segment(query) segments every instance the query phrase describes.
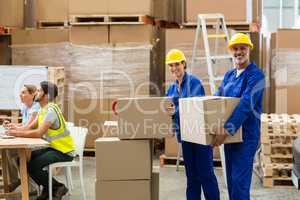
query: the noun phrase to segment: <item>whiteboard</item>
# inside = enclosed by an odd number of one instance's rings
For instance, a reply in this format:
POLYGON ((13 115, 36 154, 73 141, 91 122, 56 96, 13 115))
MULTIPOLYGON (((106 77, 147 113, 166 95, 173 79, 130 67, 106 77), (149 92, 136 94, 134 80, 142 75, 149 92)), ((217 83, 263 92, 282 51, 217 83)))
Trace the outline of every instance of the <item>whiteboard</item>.
POLYGON ((20 99, 19 95, 22 87, 26 84, 32 84, 38 87, 40 82, 43 81, 48 80, 48 68, 44 66, 27 66, 5 65, 0 65, 0 109, 9 110, 20 109, 22 105, 20 99))

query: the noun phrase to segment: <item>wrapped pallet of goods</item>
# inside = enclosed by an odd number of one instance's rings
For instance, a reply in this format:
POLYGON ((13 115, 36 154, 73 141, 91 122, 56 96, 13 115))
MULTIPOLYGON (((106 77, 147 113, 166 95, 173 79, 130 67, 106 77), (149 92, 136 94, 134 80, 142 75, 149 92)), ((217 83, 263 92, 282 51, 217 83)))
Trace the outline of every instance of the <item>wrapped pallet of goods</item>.
POLYGON ((300 44, 297 39, 299 35, 300 31, 296 29, 279 29, 278 32, 272 34, 271 39, 271 93, 272 91, 271 98, 275 100, 271 106, 271 111, 277 113, 300 114, 300 109, 297 101, 300 97, 300 83, 299 78, 300 74, 300 70, 298 65, 300 60, 300 44))

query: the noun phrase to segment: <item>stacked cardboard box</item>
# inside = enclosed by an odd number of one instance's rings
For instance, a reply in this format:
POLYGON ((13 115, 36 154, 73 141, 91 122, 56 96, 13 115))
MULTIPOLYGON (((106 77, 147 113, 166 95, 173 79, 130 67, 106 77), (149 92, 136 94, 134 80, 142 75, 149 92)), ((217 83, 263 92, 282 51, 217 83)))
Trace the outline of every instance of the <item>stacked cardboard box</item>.
POLYGON ((262 0, 233 0, 229 1, 223 0, 166 0, 157 1, 159 0, 154 0, 154 16, 159 19, 167 21, 176 22, 180 24, 191 23, 195 23, 197 20, 197 15, 201 13, 201 14, 212 13, 221 13, 225 15, 225 20, 229 23, 249 23, 256 22, 260 23, 262 14, 262 0), (232 9, 238 5, 239 7, 238 11, 232 12, 232 9))
POLYGON ((271 112, 281 113, 296 114, 300 114, 300 109, 297 101, 300 97, 300 84, 299 80, 300 72, 298 65, 300 58, 300 44, 298 38, 300 31, 296 29, 279 29, 278 32, 271 34, 271 90, 272 94, 270 99, 276 100, 272 104, 271 108, 271 112))
POLYGON ((39 24, 40 27, 45 27, 53 25, 54 26, 62 26, 67 25, 68 19, 68 15, 69 11, 68 10, 68 6, 69 0, 53 0, 49 1, 45 0, 38 0, 34 3, 36 4, 35 15, 36 20, 39 24))
POLYGON ((166 102, 170 102, 171 98, 128 98, 126 99, 118 99, 116 110, 114 111, 118 113, 118 138, 100 138, 96 140, 96 190, 96 199, 125 200, 138 200, 142 199, 149 200, 157 200, 159 197, 159 167, 152 168, 152 139, 164 137, 163 131, 159 127, 163 126, 172 127, 171 117, 165 112, 167 106, 166 102))
POLYGON ((140 199, 151 200, 151 187, 152 167, 151 146, 149 140, 120 140, 117 138, 100 138, 96 140, 96 178, 97 178, 95 186, 96 195, 96 199, 103 199, 120 200, 118 199, 130 200, 134 199, 136 200, 140 199))
POLYGON ((0 2, 0 26, 15 27, 22 28, 24 25, 24 0, 3 0, 1 1, 0 2))
POLYGON ((150 0, 138 1, 140 0, 124 0, 121 2, 117 0, 89 0, 84 2, 80 0, 69 0, 69 9, 70 15, 105 15, 109 15, 107 14, 114 15, 130 15, 128 14, 148 15, 152 16, 152 1, 150 0))
POLYGON ((295 139, 299 136, 300 124, 300 115, 274 114, 261 114, 261 137, 262 149, 260 157, 261 163, 262 175, 263 183, 264 187, 276 187, 289 186, 293 185, 292 182, 293 155, 293 143, 295 139))

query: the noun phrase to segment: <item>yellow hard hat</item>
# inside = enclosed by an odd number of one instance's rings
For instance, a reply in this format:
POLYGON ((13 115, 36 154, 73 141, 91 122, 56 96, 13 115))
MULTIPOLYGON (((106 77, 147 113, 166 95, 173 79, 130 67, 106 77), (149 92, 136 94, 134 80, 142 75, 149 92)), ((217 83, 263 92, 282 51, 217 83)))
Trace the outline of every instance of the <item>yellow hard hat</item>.
POLYGON ((183 52, 177 49, 171 49, 166 56, 166 64, 179 63, 183 61, 187 62, 186 61, 186 58, 183 52))
POLYGON ((235 35, 231 37, 230 42, 229 40, 228 48, 230 48, 234 45, 239 44, 244 44, 249 46, 252 51, 253 47, 253 43, 251 41, 250 37, 247 35, 243 33, 236 33, 235 35))

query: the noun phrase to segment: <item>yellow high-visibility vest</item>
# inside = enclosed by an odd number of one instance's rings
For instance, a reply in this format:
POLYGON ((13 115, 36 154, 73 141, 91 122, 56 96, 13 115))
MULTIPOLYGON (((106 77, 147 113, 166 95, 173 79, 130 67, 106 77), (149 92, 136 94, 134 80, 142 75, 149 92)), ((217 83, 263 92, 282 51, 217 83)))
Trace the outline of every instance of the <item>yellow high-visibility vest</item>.
POLYGON ((49 108, 51 108, 56 112, 58 117, 59 117, 59 121, 60 125, 58 129, 53 129, 49 128, 47 132, 44 136, 45 137, 44 139, 48 141, 50 145, 50 147, 55 149, 63 153, 68 153, 74 151, 74 145, 73 140, 68 129, 67 130, 65 120, 61 111, 59 107, 54 103, 49 103, 48 105, 43 108, 42 107, 38 117, 38 126, 40 126, 43 122, 46 114, 49 108))

